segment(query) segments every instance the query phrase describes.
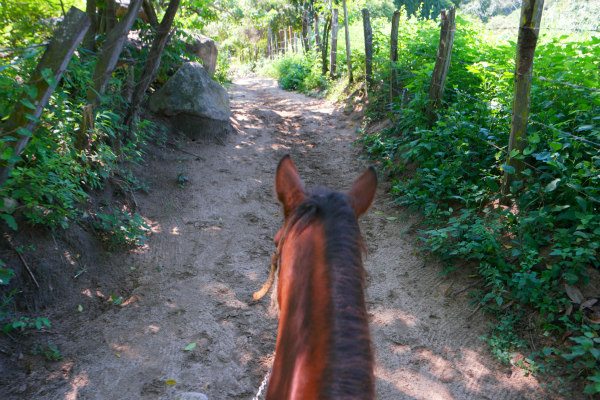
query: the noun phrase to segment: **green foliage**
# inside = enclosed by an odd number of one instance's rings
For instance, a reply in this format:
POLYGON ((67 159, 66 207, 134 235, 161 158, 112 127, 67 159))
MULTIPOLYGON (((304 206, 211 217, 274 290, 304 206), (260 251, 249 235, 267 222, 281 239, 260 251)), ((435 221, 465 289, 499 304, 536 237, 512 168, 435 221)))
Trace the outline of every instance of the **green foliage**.
POLYGON ((63 357, 61 352, 58 347, 54 344, 50 342, 46 344, 38 344, 32 349, 32 354, 37 355, 41 355, 45 357, 49 361, 60 361, 63 357))
POLYGON ((95 220, 93 224, 94 228, 100 231, 102 237, 108 244, 110 248, 116 248, 141 246, 145 243, 150 228, 141 216, 136 213, 131 214, 127 211, 114 209, 106 213, 100 212, 95 214, 95 220))
POLYGON ((5 265, 4 261, 0 260, 0 285, 1 285, 5 286, 9 284, 11 279, 14 277, 14 272, 15 271, 10 268, 6 268, 6 263, 5 265))
POLYGON ((275 60, 274 65, 275 72, 280 87, 286 90, 293 90, 308 93, 314 91, 321 91, 326 89, 329 85, 327 78, 321 75, 321 63, 316 61, 318 58, 316 54, 312 52, 306 55, 298 54, 288 54, 275 60))
POLYGON ((598 360, 598 325, 587 323, 583 311, 570 312, 571 301, 565 293, 564 284, 583 286, 589 282, 591 269, 599 269, 600 227, 600 129, 598 123, 600 104, 597 71, 600 54, 599 38, 568 36, 543 38, 536 51, 528 143, 522 155, 515 151, 511 156, 525 162, 524 172, 514 179, 507 198, 501 196, 500 187, 504 171, 511 173, 506 166, 506 149, 510 127, 515 43, 500 44, 483 33, 481 26, 458 16, 456 37, 446 89, 444 107, 438 111, 438 120, 433 127, 428 127, 425 107, 440 28, 426 21, 403 20, 400 24, 400 58, 395 67, 408 96, 389 105, 389 63, 378 61, 376 81, 381 82, 370 98, 369 118, 391 118, 395 125, 386 131, 362 136, 362 142, 371 156, 377 159, 393 178, 392 192, 400 204, 421 210, 427 218, 421 236, 424 248, 438 255, 450 266, 458 269, 465 260, 475 264, 484 281, 484 290, 477 299, 486 309, 498 313, 500 322, 486 340, 497 357, 508 362, 511 352, 525 345, 514 332, 519 330, 523 309, 536 316, 538 330, 557 340, 555 348, 549 355, 541 354, 541 359, 567 369, 575 376, 586 376, 592 382, 586 390, 592 392, 600 367, 598 360), (557 339, 567 331, 575 333, 563 352, 557 339), (559 353, 570 362, 561 364, 552 357, 559 353))

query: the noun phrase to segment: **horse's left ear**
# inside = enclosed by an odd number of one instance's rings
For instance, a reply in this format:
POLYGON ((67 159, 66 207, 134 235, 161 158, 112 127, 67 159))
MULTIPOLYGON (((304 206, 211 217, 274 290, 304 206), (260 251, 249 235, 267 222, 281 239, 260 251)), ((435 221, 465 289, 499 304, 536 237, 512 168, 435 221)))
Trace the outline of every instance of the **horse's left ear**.
POLYGON ((285 218, 306 198, 303 184, 296 167, 289 155, 285 155, 280 161, 277 168, 275 186, 278 198, 283 205, 285 218))
POLYGON ((363 214, 370 207, 375 195, 377 184, 377 176, 374 167, 369 167, 364 173, 355 180, 348 194, 352 206, 357 217, 363 214))

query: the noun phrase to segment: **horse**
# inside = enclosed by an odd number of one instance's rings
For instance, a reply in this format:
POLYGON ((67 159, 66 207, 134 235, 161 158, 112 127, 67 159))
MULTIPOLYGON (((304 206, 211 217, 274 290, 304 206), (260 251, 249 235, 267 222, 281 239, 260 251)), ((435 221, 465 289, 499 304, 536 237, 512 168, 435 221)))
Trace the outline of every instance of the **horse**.
MULTIPOLYGON (((365 289, 362 256, 365 249, 357 220, 371 206, 378 181, 373 166, 356 179, 348 192, 342 193, 319 187, 310 191, 305 189, 297 169, 290 156, 286 154, 279 163, 276 172, 275 187, 278 198, 283 207, 284 224, 274 237, 277 249, 271 271, 277 270, 278 280, 276 299, 279 306, 279 321, 274 362, 266 393, 266 400, 285 400, 374 399, 373 357, 364 294, 365 289)), ((255 294, 255 300, 266 292, 264 287, 255 294)))

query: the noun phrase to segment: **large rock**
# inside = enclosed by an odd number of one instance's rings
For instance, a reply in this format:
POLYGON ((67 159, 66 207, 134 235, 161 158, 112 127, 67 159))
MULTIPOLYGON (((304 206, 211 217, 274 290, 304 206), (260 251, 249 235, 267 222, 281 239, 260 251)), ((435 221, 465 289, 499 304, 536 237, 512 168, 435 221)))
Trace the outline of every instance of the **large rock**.
POLYGON ((218 52, 218 49, 215 41, 208 37, 196 33, 192 35, 192 41, 186 45, 187 50, 201 59, 203 64, 210 76, 214 75, 216 68, 218 52))
POLYGON ((203 66, 196 62, 186 62, 179 69, 166 83, 163 87, 151 96, 149 102, 150 109, 154 112, 170 117, 175 127, 194 139, 210 137, 214 138, 228 132, 230 128, 230 119, 231 113, 228 95, 225 89, 211 78, 203 66))

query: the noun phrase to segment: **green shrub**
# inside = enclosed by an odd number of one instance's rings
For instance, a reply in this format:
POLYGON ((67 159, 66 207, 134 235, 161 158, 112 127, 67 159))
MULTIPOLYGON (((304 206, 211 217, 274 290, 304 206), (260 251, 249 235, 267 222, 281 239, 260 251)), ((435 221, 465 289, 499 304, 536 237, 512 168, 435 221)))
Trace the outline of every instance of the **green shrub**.
MULTIPOLYGON (((554 345, 536 356, 543 362, 567 369, 574 376, 585 376, 588 380, 587 393, 597 393, 600 370, 599 325, 590 322, 584 311, 576 308, 565 292, 565 284, 583 286, 589 282, 589 269, 600 269, 600 165, 598 116, 600 109, 598 81, 589 78, 597 75, 597 61, 600 56, 600 38, 575 37, 544 38, 536 50, 528 141, 524 153, 513 152, 512 156, 525 162, 523 174, 514 180, 506 198, 500 192, 510 128, 515 44, 498 43, 480 33, 484 29, 458 16, 456 37, 446 89, 444 106, 438 112, 437 122, 430 128, 425 111, 439 28, 427 22, 401 22, 400 58, 396 66, 402 85, 409 93, 407 104, 394 101, 390 106, 387 87, 371 92, 369 116, 391 118, 395 125, 386 131, 365 135, 361 139, 366 149, 393 177, 392 191, 400 204, 421 210, 427 216, 421 238, 425 249, 439 255, 450 268, 459 268, 464 259, 474 263, 485 284, 476 302, 499 316, 500 322, 487 340, 496 355, 505 362, 516 348, 523 348, 524 342, 510 332, 519 327, 523 311, 533 315, 539 333, 554 339, 554 345), (558 339, 566 332, 573 333, 565 348, 558 339), (561 364, 555 354, 569 362, 561 364)), ((376 82, 389 81, 389 67, 377 69, 376 82)))
POLYGON ((114 209, 107 213, 99 212, 95 214, 95 219, 93 226, 101 233, 101 237, 106 241, 111 248, 134 247, 144 245, 150 228, 139 214, 135 213, 133 214, 127 211, 114 209))

